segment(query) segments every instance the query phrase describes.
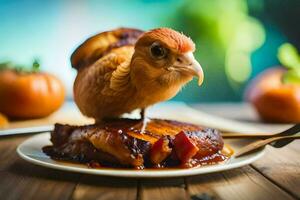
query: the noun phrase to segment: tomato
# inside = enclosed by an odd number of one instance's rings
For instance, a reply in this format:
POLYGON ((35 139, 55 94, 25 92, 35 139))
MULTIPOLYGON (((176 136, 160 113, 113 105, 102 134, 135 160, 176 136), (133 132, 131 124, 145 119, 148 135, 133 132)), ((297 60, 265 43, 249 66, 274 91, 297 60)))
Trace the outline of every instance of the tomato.
POLYGON ((23 119, 43 117, 49 115, 60 107, 64 101, 65 91, 61 81, 52 75, 46 73, 38 72, 20 72, 10 69, 0 70, 0 111, 6 115, 11 118, 19 118, 23 119))
POLYGON ((267 70, 258 76, 251 84, 249 88, 246 92, 246 98, 254 107, 261 118, 265 121, 271 122, 288 123, 300 123, 300 84, 282 83, 282 77, 286 70, 279 68, 272 68, 267 70))
POLYGON ((176 135, 174 141, 174 146, 176 154, 178 158, 182 163, 186 163, 192 158, 196 155, 199 150, 199 149, 193 142, 186 134, 186 133, 182 131, 176 135))
POLYGON ((172 150, 169 146, 169 142, 167 138, 163 137, 162 137, 154 143, 150 151, 150 159, 153 164, 159 164, 164 160, 170 155, 172 150))

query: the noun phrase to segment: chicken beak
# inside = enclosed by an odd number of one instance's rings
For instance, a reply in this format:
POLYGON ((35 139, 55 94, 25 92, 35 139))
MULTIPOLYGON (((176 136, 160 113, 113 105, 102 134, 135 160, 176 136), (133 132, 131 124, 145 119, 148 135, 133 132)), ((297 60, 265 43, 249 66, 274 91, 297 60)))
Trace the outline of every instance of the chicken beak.
POLYGON ((188 52, 190 53, 186 53, 179 56, 175 64, 175 66, 179 67, 186 70, 189 73, 194 76, 198 77, 198 85, 200 86, 203 82, 204 78, 204 74, 201 66, 195 58, 192 52, 188 52))
POLYGON ((200 86, 203 82, 204 78, 204 74, 201 66, 195 58, 194 58, 191 63, 192 63, 191 68, 192 70, 191 71, 195 74, 193 75, 198 77, 198 85, 200 86))

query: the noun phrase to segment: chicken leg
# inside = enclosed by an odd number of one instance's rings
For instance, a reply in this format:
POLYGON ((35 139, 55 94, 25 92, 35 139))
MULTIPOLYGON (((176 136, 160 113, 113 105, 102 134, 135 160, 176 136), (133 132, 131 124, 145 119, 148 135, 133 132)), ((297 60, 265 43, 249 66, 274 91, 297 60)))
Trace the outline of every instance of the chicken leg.
POLYGON ((146 116, 146 108, 142 108, 140 113, 141 119, 139 119, 143 122, 142 123, 141 133, 144 133, 146 129, 148 121, 149 121, 146 116))
POLYGON ((141 108, 140 115, 141 118, 140 118, 143 122, 145 118, 145 112, 146 108, 141 108))

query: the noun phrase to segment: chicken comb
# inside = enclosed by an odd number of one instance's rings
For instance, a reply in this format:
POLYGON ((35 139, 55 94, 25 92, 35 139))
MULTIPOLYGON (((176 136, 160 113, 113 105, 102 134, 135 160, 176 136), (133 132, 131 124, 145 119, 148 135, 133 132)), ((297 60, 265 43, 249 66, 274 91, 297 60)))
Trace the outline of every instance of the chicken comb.
POLYGON ((171 49, 180 53, 184 53, 195 50, 195 45, 193 41, 188 37, 183 34, 169 28, 157 28, 144 33, 141 37, 140 39, 143 40, 156 40, 160 41, 166 45, 171 49))

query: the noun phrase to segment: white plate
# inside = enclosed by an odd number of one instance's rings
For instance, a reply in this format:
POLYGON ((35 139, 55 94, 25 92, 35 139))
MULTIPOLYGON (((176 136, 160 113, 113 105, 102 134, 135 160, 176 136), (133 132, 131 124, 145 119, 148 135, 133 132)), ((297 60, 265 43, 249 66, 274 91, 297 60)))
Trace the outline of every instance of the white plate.
MULTIPOLYGON (((68 162, 57 161, 53 160, 46 155, 42 151, 42 147, 46 146, 51 144, 49 140, 51 135, 48 133, 41 133, 43 134, 36 135, 28 139, 18 146, 17 153, 24 159, 32 163, 46 167, 52 168, 60 170, 70 171, 84 173, 89 174, 110 176, 123 177, 147 178, 158 177, 173 177, 188 176, 215 172, 227 170, 240 167, 251 163, 260 158, 264 153, 264 149, 260 150, 260 151, 236 158, 232 157, 227 161, 221 164, 206 166, 197 168, 185 169, 175 169, 161 170, 157 169, 149 170, 118 169, 93 169, 89 168, 84 164, 76 164, 68 162)), ((246 140, 240 140, 237 139, 233 140, 225 140, 225 143, 228 144, 236 151, 242 146, 243 146, 250 142, 246 140)))

